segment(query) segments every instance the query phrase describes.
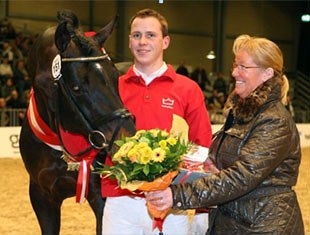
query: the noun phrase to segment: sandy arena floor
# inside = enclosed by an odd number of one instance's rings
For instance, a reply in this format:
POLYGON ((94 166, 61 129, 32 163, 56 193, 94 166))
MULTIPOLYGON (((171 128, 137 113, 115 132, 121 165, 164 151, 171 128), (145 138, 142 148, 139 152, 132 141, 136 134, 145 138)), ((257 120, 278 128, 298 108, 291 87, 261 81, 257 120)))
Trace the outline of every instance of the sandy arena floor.
MULTIPOLYGON (((23 166, 21 159, 7 158, 0 158, 0 170, 1 174, 0 191, 0 235, 39 235, 40 233, 39 227, 34 213, 31 206, 28 194, 28 176, 23 166)), ((62 220, 61 235, 95 235, 95 218, 90 208, 86 203, 82 205, 76 204, 74 198, 70 198, 64 202, 62 212, 62 220)), ((310 157, 310 148, 303 149, 303 156, 298 183, 296 189, 303 215, 305 226, 306 234, 310 235, 310 157)))

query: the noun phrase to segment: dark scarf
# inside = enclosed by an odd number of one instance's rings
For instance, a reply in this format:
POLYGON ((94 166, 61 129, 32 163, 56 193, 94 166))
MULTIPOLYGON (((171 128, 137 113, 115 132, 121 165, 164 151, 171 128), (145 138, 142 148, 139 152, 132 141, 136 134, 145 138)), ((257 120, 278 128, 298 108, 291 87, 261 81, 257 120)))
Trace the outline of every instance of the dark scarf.
POLYGON ((242 99, 237 95, 233 92, 229 95, 224 107, 224 114, 228 115, 229 111, 231 110, 236 122, 241 123, 246 123, 253 119, 257 113, 260 107, 271 99, 280 99, 281 95, 281 89, 282 79, 278 77, 270 79, 262 84, 247 97, 244 99, 242 99))

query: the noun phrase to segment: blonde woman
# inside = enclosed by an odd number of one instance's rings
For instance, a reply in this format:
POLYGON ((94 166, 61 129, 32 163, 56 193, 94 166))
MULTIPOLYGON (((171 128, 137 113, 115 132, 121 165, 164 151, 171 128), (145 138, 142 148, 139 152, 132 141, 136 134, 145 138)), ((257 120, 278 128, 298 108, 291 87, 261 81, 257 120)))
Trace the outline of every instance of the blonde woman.
POLYGON ((232 74, 235 80, 235 87, 226 104, 227 120, 223 127, 215 136, 210 148, 210 155, 220 172, 208 177, 199 179, 190 184, 174 185, 165 190, 147 194, 147 199, 160 210, 171 207, 182 209, 216 207, 209 210, 209 229, 207 234, 237 234, 241 235, 248 234, 293 234, 304 235, 304 227, 301 213, 296 194, 292 187, 296 184, 301 157, 301 153, 299 135, 295 124, 290 114, 285 108, 286 96, 288 88, 287 78, 283 74, 283 59, 281 50, 275 43, 265 38, 258 38, 245 35, 241 35, 234 41, 233 50, 235 57, 232 74))

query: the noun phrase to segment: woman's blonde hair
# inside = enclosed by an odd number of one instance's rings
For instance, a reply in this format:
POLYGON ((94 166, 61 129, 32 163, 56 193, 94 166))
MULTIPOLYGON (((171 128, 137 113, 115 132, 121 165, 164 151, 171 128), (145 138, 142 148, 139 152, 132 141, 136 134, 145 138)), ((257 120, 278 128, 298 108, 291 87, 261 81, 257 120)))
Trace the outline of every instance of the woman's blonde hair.
POLYGON ((283 55, 280 49, 277 44, 268 39, 264 38, 256 37, 252 37, 248 35, 239 35, 235 40, 233 46, 233 53, 236 55, 239 50, 245 50, 251 57, 255 63, 261 67, 266 68, 272 68, 274 72, 274 77, 281 77, 282 79, 281 100, 283 104, 287 104, 287 95, 289 88, 289 83, 287 77, 283 73, 283 55))

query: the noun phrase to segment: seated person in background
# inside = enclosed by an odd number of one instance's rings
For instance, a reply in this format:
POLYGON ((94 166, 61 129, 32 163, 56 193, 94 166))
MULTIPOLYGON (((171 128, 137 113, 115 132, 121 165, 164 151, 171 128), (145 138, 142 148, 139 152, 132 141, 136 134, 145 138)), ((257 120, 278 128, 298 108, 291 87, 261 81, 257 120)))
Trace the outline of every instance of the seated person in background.
POLYGON ((209 85, 211 84, 209 80, 205 69, 201 67, 198 67, 192 72, 190 77, 197 83, 202 90, 205 90, 205 86, 209 85))
POLYGON ((8 56, 5 56, 1 58, 0 63, 0 73, 1 83, 0 85, 2 85, 6 83, 7 79, 12 78, 13 78, 13 70, 11 64, 9 63, 8 56))
POLYGON ((11 95, 12 91, 17 89, 16 88, 15 86, 12 78, 8 78, 5 83, 5 84, 0 87, 1 89, 0 91, 1 97, 5 98, 7 101, 11 95))
POLYGON ((218 90, 213 90, 212 96, 207 100, 208 108, 209 110, 216 111, 222 111, 223 107, 224 109, 224 103, 225 105, 226 98, 224 94, 224 93, 216 91, 218 90))
POLYGON ((7 57, 8 59, 9 64, 13 65, 14 55, 13 50, 12 52, 12 48, 9 41, 7 40, 6 39, 3 43, 3 47, 2 54, 3 57, 7 57))
POLYGON ((24 91, 30 89, 31 85, 31 82, 29 76, 28 71, 25 66, 25 61, 23 60, 18 60, 16 64, 16 68, 14 70, 14 78, 13 76, 14 84, 16 85, 16 89, 21 97, 24 92, 24 91))
POLYGON ((7 100, 7 107, 10 108, 26 108, 25 105, 24 105, 20 102, 19 95, 17 91, 18 90, 12 90, 10 95, 7 100))
POLYGON ((176 68, 176 73, 183 75, 187 77, 189 76, 189 73, 187 67, 186 68, 185 63, 183 60, 177 69, 176 68))
POLYGON ((220 92, 224 94, 226 97, 227 93, 227 86, 226 82, 224 78, 224 76, 220 71, 217 75, 217 77, 214 82, 213 87, 213 89, 218 91, 220 94, 220 92))
POLYGON ((1 97, 0 100, 0 126, 8 126, 9 124, 9 115, 6 109, 7 109, 6 102, 6 100, 5 99, 1 97))
POLYGON ((0 23, 0 39, 15 39, 16 35, 16 31, 15 28, 11 22, 6 18, 4 18, 0 23))

